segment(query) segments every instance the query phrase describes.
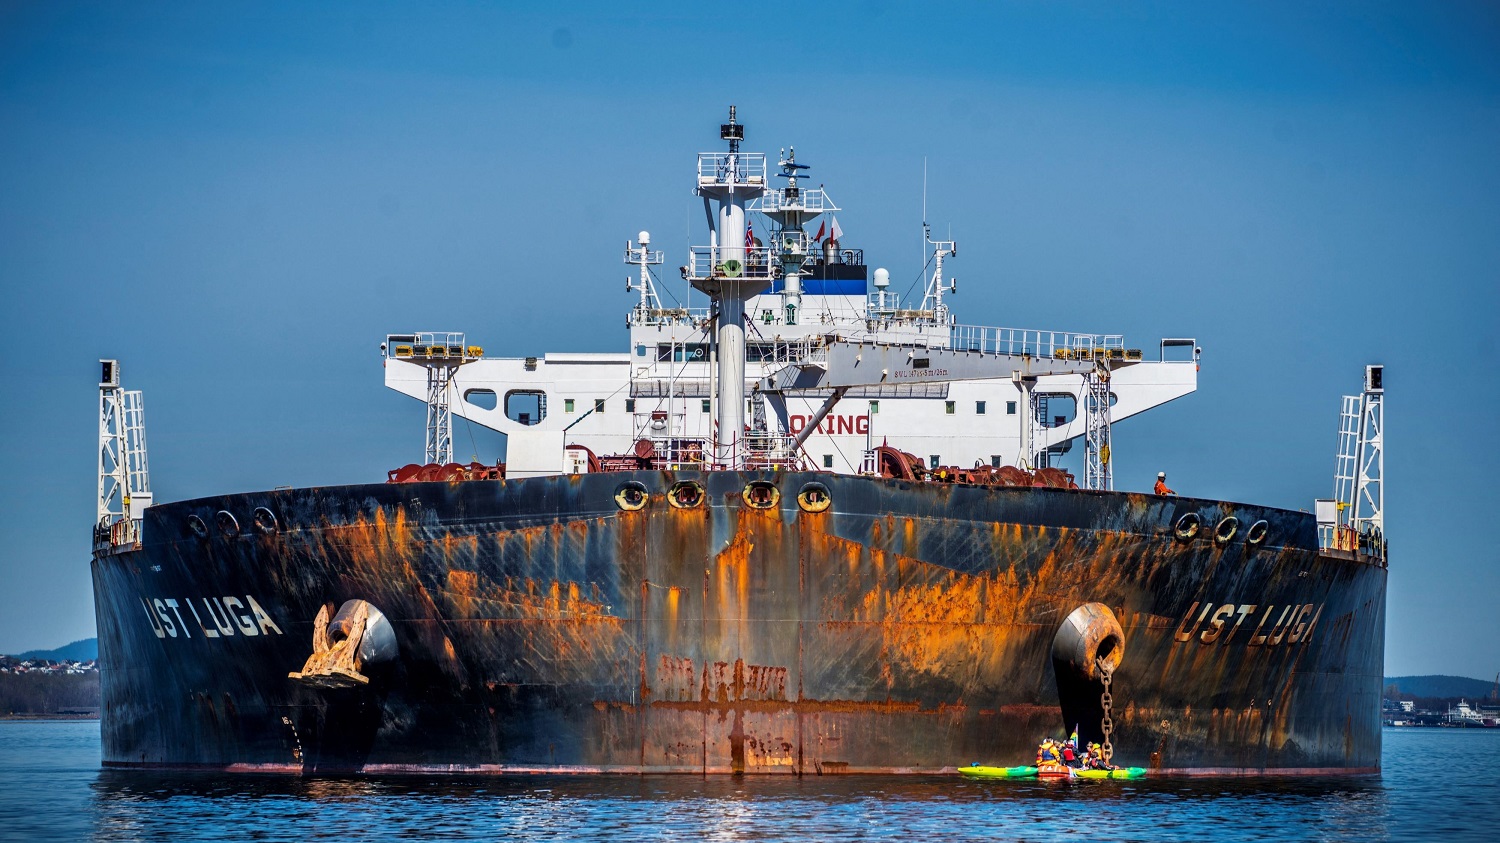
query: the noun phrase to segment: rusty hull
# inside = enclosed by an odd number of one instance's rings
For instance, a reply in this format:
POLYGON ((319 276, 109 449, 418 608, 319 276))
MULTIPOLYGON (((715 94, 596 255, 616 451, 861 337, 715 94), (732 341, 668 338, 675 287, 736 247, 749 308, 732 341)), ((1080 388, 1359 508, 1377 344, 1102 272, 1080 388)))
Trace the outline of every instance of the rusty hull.
POLYGON ((232 495, 156 506, 147 511, 142 549, 97 557, 93 565, 104 689, 103 752, 105 765, 319 773, 573 771, 808 774, 937 771, 969 763, 1022 764, 1041 738, 1077 724, 1084 739, 1097 738, 1100 686, 1055 668, 1051 647, 1058 625, 1080 604, 1110 606, 1125 630, 1125 655, 1113 681, 1116 762, 1173 771, 1366 771, 1378 768, 1386 570, 1316 551, 1315 524, 1308 514, 1200 499, 1043 488, 980 488, 811 473, 631 472, 504 480, 366 485, 232 495), (393 662, 369 668, 365 687, 320 690, 287 679, 308 659, 320 607, 366 599, 391 620, 401 652, 393 662), (698 509, 673 508, 664 495, 683 479, 699 481, 708 493, 698 509), (782 491, 775 509, 751 510, 740 493, 753 480, 770 481, 782 491), (809 481, 827 485, 833 506, 822 514, 800 511, 796 493, 809 481), (250 528, 200 537, 188 528, 190 515, 211 526, 222 509, 250 528), (642 482, 650 494, 644 510, 622 512, 614 493, 626 481, 642 482), (1198 513, 1207 529, 1190 541, 1175 539, 1171 526, 1186 512, 1198 513), (1212 526, 1231 514, 1244 525, 1230 541, 1215 542, 1212 526), (1263 518, 1271 529, 1262 546, 1245 544, 1246 526, 1263 518), (274 530, 257 529, 253 511, 274 513, 274 530))

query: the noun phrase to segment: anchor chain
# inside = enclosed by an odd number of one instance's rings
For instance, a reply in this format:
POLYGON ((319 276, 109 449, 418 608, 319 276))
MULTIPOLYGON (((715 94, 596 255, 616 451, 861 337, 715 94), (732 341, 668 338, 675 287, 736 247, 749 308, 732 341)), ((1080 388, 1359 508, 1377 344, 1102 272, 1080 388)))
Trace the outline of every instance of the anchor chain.
POLYGON ((1095 660, 1103 683, 1103 691, 1101 695, 1101 704, 1103 712, 1101 723, 1101 730, 1103 735, 1102 748, 1102 753, 1105 763, 1111 763, 1113 749, 1111 737, 1113 730, 1111 684, 1112 686, 1112 668, 1104 658, 1099 658, 1095 660))

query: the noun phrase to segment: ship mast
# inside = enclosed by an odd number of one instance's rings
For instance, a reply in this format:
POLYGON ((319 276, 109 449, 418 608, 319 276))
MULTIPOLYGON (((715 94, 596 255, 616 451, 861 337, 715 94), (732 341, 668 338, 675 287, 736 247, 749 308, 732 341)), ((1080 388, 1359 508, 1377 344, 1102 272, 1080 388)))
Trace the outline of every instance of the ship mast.
POLYGON ((699 153, 696 191, 707 203, 717 203, 717 213, 710 215, 710 246, 692 248, 692 264, 682 269, 685 279, 712 299, 717 317, 715 340, 717 366, 716 435, 715 463, 724 468, 739 467, 739 444, 743 436, 745 408, 745 301, 769 289, 775 269, 767 250, 747 242, 746 204, 764 194, 766 183, 766 156, 762 153, 741 153, 744 126, 736 122, 735 107, 730 106, 729 121, 721 126, 721 138, 728 143, 728 151, 699 153))

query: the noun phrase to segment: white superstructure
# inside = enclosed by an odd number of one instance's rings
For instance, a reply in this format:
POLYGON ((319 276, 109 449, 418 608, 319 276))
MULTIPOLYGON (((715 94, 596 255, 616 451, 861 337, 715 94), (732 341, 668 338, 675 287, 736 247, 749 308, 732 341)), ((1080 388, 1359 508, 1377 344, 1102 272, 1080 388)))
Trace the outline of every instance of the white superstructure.
MULTIPOLYGON (((720 129, 730 151, 699 154, 695 187, 711 222, 708 245, 691 246, 681 277, 714 300, 709 310, 663 306, 652 267, 664 262, 644 231, 626 247, 625 262, 639 269, 626 288, 639 295, 628 315, 629 345, 624 352, 607 354, 550 353, 537 358, 474 358, 464 345, 465 365, 445 369, 445 411, 507 435, 507 475, 517 477, 590 470, 577 445, 597 455, 632 455, 655 464, 730 468, 799 466, 848 473, 871 472, 870 450, 886 442, 931 465, 1044 467, 1077 439, 1087 442, 1086 486, 1108 489, 1109 425, 1195 391, 1198 350, 1192 339, 1165 339, 1148 351, 1128 348, 1122 336, 959 325, 944 296, 955 284, 942 276, 944 260, 956 256, 956 242, 930 240, 936 265, 921 301, 908 304, 889 291, 889 273, 876 268, 871 281, 862 251, 846 247, 825 191, 797 185, 805 166, 783 153, 777 174, 768 174, 765 155, 739 151, 744 126, 731 120, 720 129), (868 361, 875 352, 894 363, 870 377, 868 361), (771 176, 788 180, 783 188, 766 183, 771 176), (939 357, 966 365, 929 364, 939 357)), ((387 337, 385 384, 431 405, 431 349, 413 339, 432 335, 415 332, 387 337)))

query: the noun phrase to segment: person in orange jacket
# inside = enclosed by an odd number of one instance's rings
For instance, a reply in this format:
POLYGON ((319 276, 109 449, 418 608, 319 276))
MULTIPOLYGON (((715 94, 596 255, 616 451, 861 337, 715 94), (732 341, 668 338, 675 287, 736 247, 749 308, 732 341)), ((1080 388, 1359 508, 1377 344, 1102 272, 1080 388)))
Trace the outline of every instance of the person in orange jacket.
POLYGON ((1155 484, 1154 491, 1155 495, 1176 495, 1175 491, 1166 486, 1165 479, 1165 471, 1158 473, 1157 479, 1155 484))

